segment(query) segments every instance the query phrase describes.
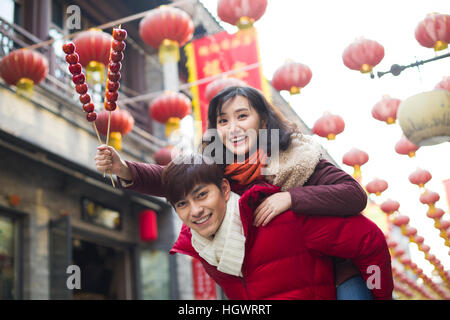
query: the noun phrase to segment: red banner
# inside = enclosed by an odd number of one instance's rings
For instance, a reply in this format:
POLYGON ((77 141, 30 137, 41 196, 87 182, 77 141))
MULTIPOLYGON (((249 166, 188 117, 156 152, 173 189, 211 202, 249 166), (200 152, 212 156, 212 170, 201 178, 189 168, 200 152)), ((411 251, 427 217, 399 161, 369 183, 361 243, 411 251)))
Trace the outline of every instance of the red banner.
POLYGON ((256 30, 252 28, 235 34, 230 34, 223 32, 210 36, 195 40, 185 46, 185 51, 188 59, 187 66, 189 73, 189 82, 196 82, 202 79, 214 78, 195 86, 191 87, 195 120, 202 121, 202 132, 205 131, 207 123, 207 113, 209 101, 205 99, 205 90, 208 84, 217 79, 217 76, 225 72, 236 70, 236 72, 226 76, 237 78, 244 81, 249 85, 262 91, 267 95, 270 91, 267 83, 262 74, 262 69, 259 63, 259 51, 256 30))
POLYGON ((199 300, 217 300, 216 286, 214 281, 206 272, 203 267, 202 263, 197 259, 192 259, 193 280, 194 294, 194 299, 199 300))

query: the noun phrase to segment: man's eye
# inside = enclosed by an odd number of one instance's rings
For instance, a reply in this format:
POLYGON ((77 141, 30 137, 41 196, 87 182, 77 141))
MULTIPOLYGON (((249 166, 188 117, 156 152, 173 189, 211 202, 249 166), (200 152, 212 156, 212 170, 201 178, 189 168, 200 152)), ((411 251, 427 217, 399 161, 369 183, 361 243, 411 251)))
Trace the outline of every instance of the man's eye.
POLYGON ((207 195, 207 191, 204 191, 198 194, 198 198, 202 198, 206 196, 207 195))
POLYGON ((186 202, 178 202, 176 205, 177 208, 181 208, 185 206, 186 204, 186 202))

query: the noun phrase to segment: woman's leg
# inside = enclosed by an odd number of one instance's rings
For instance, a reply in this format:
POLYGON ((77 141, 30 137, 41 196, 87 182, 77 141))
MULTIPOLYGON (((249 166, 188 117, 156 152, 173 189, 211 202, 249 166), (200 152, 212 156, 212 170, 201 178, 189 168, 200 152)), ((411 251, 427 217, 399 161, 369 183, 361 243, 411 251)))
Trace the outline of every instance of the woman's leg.
POLYGON ((371 292, 368 288, 364 280, 361 276, 356 276, 347 280, 337 287, 337 300, 374 300, 371 292))

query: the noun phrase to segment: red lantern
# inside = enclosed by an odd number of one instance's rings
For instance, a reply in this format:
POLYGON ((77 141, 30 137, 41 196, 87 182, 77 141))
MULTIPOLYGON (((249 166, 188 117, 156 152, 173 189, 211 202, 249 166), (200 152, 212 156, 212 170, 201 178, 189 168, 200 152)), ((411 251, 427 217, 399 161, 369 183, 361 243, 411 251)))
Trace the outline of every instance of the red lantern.
POLYGON ((423 244, 424 240, 425 239, 421 236, 415 235, 414 238, 414 242, 418 244, 423 244))
POLYGON ((401 102, 401 100, 389 97, 388 95, 384 95, 382 100, 375 104, 372 110, 372 117, 380 121, 386 122, 388 124, 394 124, 396 120, 397 116, 397 111, 401 102))
POLYGON ((345 154, 344 153, 343 159, 343 163, 354 168, 354 171, 353 176, 357 178, 359 178, 361 175, 360 167, 364 164, 369 160, 369 157, 367 153, 358 149, 354 148, 352 148, 352 149, 345 154))
POLYGON ((419 147, 411 142, 403 135, 401 139, 396 143, 395 147, 395 151, 399 154, 404 155, 408 155, 409 157, 413 157, 415 156, 415 152, 419 149, 419 147))
POLYGON ((411 261, 410 259, 406 257, 402 257, 400 260, 403 265, 410 267, 411 261))
POLYGON ((446 230, 450 228, 450 221, 441 221, 440 226, 440 230, 446 231, 446 230))
POLYGON ((177 62, 179 59, 179 48, 188 42, 192 38, 194 30, 194 25, 189 15, 181 9, 165 6, 162 6, 150 11, 141 21, 139 25, 139 33, 144 42, 155 49, 159 49, 159 54, 160 62, 162 63, 171 57, 175 58, 177 62))
POLYGON ((344 51, 342 56, 344 65, 353 70, 358 70, 362 73, 368 73, 372 71, 373 67, 380 63, 384 56, 384 49, 382 45, 375 41, 362 38, 360 38, 348 46, 344 51))
POLYGON ((140 214, 139 218, 140 224, 140 237, 141 241, 153 241, 157 239, 158 238, 157 217, 156 213, 152 210, 143 210, 140 214))
POLYGON ((310 81, 312 76, 312 73, 309 67, 303 64, 299 63, 291 62, 286 63, 275 71, 272 81, 272 85, 276 90, 280 91, 285 90, 289 91, 291 95, 300 93, 301 88, 305 87, 310 81))
POLYGON ((417 233, 417 229, 413 227, 407 227, 405 231, 405 235, 409 237, 414 237, 417 233))
POLYGON ((159 122, 165 124, 171 117, 182 119, 187 115, 191 113, 191 101, 184 94, 172 92, 166 92, 153 100, 149 106, 150 117, 155 120, 159 122))
POLYGON ((405 254, 405 250, 403 249, 397 249, 394 254, 395 257, 400 257, 404 255, 405 254))
POLYGON ((173 146, 169 146, 167 147, 162 148, 156 152, 153 156, 156 163, 160 165, 164 166, 170 163, 175 156, 177 151, 173 150, 173 146))
POLYGON ((404 226, 406 226, 409 222, 410 221, 409 217, 403 215, 399 215, 395 217, 392 222, 393 224, 399 227, 404 226))
POLYGON ((389 199, 382 203, 380 207, 382 211, 389 215, 393 213, 398 210, 400 206, 399 202, 389 199))
POLYGON ((205 95, 206 99, 208 102, 212 100, 219 92, 226 88, 234 86, 247 86, 247 84, 243 81, 239 79, 235 78, 220 78, 208 84, 205 90, 205 95))
MULTIPOLYGON (((128 134, 133 128, 135 122, 133 116, 126 110, 118 109, 111 113, 110 132, 120 132, 122 136, 128 134)), ((102 111, 98 113, 97 118, 95 122, 99 133, 106 137, 107 134, 107 130, 109 111, 102 111)))
POLYGON ((434 205, 438 200, 439 202, 440 197, 438 193, 428 190, 426 190, 420 197, 420 201, 424 204, 430 205, 434 205))
POLYGON ((223 21, 236 26, 240 29, 248 28, 252 26, 254 22, 258 20, 262 17, 265 12, 267 5, 267 0, 219 0, 217 7, 217 13, 220 19, 223 21))
POLYGON ((396 245, 398 245, 396 241, 391 240, 387 240, 387 244, 389 248, 394 248, 398 246, 396 245))
POLYGON ((436 208, 433 210, 429 210, 427 213, 427 217, 434 219, 441 219, 444 214, 445 214, 444 210, 440 209, 441 208, 436 208))
POLYGON ((48 72, 48 61, 43 55, 35 51, 26 49, 19 49, 11 52, 0 61, 0 76, 10 85, 14 85, 24 92, 31 93, 34 85, 40 83, 46 76, 48 72))
POLYGON ((415 171, 409 176, 409 180, 412 184, 416 184, 417 185, 421 188, 423 188, 426 183, 430 180, 431 180, 432 176, 427 170, 421 169, 420 168, 415 171))
POLYGON ((446 77, 444 77, 443 80, 438 83, 435 87, 435 89, 443 89, 449 91, 450 91, 450 77, 448 76, 446 77))
POLYGON ((316 121, 313 127, 313 133, 318 135, 322 137, 326 137, 329 140, 334 140, 336 135, 342 133, 345 127, 344 121, 341 116, 336 115, 326 112, 323 116, 316 121))
POLYGON ((448 43, 450 43, 450 15, 436 13, 432 13, 428 14, 426 18, 417 25, 415 32, 415 36, 419 44, 427 48, 432 48, 436 51, 444 50, 448 47, 448 43))
POLYGON ((427 245, 422 245, 421 247, 421 251, 426 252, 424 253, 428 253, 430 251, 430 247, 427 245))
POLYGON ((374 179, 374 180, 367 184, 366 186, 366 190, 370 193, 374 193, 378 196, 388 188, 388 184, 385 180, 379 179, 374 179))

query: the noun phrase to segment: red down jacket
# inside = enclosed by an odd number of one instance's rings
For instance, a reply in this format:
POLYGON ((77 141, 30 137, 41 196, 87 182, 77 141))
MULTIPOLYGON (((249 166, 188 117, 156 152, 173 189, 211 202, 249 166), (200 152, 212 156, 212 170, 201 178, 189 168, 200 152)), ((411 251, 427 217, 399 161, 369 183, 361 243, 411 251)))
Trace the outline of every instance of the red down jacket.
POLYGON ((240 211, 246 242, 246 253, 242 268, 243 277, 232 276, 221 272, 201 258, 191 245, 191 232, 187 226, 183 225, 178 239, 170 252, 186 254, 200 260, 206 271, 222 288, 228 298, 241 300, 256 299, 336 299, 336 293, 331 256, 351 259, 360 271, 364 279, 375 285, 372 292, 375 299, 392 299, 393 284, 390 255, 383 233, 373 222, 361 215, 348 217, 308 216, 287 211, 277 216, 266 227, 253 227, 253 211, 265 197, 279 191, 279 187, 262 182, 245 192, 239 200, 240 211), (373 280, 375 276, 379 276, 379 282, 373 280))

